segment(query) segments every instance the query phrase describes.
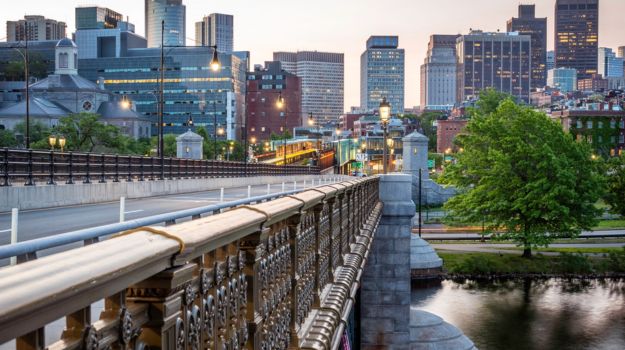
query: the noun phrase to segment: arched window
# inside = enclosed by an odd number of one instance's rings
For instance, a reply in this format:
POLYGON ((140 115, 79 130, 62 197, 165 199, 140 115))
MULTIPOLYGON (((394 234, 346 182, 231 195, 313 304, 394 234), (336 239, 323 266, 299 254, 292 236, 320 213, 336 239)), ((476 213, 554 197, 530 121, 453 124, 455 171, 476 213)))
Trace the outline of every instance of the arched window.
POLYGON ((68 68, 69 63, 68 60, 68 54, 66 53, 60 53, 59 56, 59 68, 68 68))
POLYGON ((74 69, 77 69, 77 61, 78 61, 77 57, 77 53, 74 53, 74 69))

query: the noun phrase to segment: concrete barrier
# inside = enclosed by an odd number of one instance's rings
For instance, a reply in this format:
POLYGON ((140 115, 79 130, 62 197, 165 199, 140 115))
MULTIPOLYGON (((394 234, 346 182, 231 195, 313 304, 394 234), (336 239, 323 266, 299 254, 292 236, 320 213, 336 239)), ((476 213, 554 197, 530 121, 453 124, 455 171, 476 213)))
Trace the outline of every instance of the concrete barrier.
POLYGON ((117 201, 122 197, 132 199, 215 190, 222 188, 253 186, 308 180, 322 178, 329 178, 329 176, 309 175, 294 175, 292 176, 264 176, 241 178, 211 178, 145 181, 123 182, 116 182, 64 185, 13 186, 9 187, 0 187, 0 212, 9 212, 13 208, 24 210, 99 203, 117 201))

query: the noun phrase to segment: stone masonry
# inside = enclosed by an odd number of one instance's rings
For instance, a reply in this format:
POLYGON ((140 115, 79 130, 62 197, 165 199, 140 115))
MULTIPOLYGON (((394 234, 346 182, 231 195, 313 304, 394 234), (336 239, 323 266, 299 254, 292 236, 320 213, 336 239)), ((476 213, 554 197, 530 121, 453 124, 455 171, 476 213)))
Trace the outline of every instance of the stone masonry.
POLYGON ((384 206, 380 223, 367 265, 362 278, 361 301, 361 346, 363 350, 381 349, 398 350, 408 350, 410 341, 410 299, 411 285, 410 256, 411 224, 415 211, 415 205, 411 197, 411 188, 412 176, 405 174, 391 174, 381 176, 380 187, 380 199, 384 206))

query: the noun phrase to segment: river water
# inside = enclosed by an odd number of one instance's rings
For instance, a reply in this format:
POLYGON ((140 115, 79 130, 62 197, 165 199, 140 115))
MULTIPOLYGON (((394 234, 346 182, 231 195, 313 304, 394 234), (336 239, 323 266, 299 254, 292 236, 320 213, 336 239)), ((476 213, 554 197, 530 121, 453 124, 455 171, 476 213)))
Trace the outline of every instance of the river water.
POLYGON ((556 279, 540 280, 524 279, 526 280, 488 282, 465 281, 461 283, 445 281, 428 286, 412 284, 412 306, 436 314, 462 330, 476 345, 480 350, 585 349, 594 349, 625 350, 625 280, 609 281, 593 280, 589 281, 556 279))

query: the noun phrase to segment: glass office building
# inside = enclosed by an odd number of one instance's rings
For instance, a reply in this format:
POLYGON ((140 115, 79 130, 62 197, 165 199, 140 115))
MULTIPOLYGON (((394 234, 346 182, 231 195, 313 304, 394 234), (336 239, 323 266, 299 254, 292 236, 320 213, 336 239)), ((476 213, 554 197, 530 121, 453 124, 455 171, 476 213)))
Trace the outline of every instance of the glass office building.
POLYGON ((398 36, 371 36, 367 41, 367 49, 361 54, 361 77, 360 88, 361 108, 368 111, 377 110, 381 101, 385 97, 391 105, 392 109, 392 113, 403 113, 404 109, 404 104, 405 54, 404 49, 398 49, 398 36))
MULTIPOLYGON (((192 120, 193 127, 203 126, 212 137, 216 130, 222 129, 226 132, 218 138, 236 139, 240 133, 242 116, 244 112, 246 62, 235 55, 227 54, 220 54, 221 70, 217 72, 210 70, 209 65, 212 55, 212 50, 205 47, 186 47, 167 50, 165 58, 164 101, 164 134, 182 134, 190 128, 189 121, 192 120)), ((79 60, 79 72, 85 78, 102 83, 106 89, 116 94, 128 96, 136 106, 137 111, 151 118, 156 126, 158 122, 158 106, 160 86, 160 49, 151 49, 129 49, 123 57, 85 59, 79 60)), ((153 126, 152 131, 156 133, 157 128, 153 126)))
POLYGON ((458 76, 458 102, 477 98, 482 90, 490 88, 513 95, 524 101, 529 102, 531 82, 531 37, 527 35, 520 35, 516 33, 492 33, 475 30, 469 34, 460 36, 457 42, 458 76))
POLYGON ((555 67, 559 68, 563 67, 576 69, 578 73, 578 80, 589 78, 598 73, 598 63, 597 54, 599 38, 599 0, 557 0, 555 6, 555 67))
POLYGON ((623 74, 624 58, 620 57, 617 57, 616 53, 610 48, 600 47, 598 53, 598 67, 599 73, 605 78, 622 78, 623 74))
POLYGON ((563 93, 575 91, 577 90, 577 70, 570 68, 559 68, 555 69, 548 70, 547 86, 558 89, 563 93))
POLYGON ((164 19, 165 22, 164 41, 165 46, 185 45, 186 41, 186 9, 181 0, 145 0, 145 31, 148 43, 148 47, 161 47, 161 38, 163 33, 161 23, 164 19))
POLYGON ((519 5, 519 17, 510 19, 507 23, 507 32, 518 32, 519 34, 531 36, 531 45, 532 49, 531 60, 532 88, 543 88, 546 83, 547 61, 547 18, 536 18, 535 13, 535 5, 519 5))
POLYGON ((123 21, 123 15, 110 9, 96 6, 85 6, 75 8, 76 28, 77 30, 86 29, 107 29, 118 28, 118 23, 123 21))

